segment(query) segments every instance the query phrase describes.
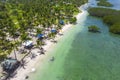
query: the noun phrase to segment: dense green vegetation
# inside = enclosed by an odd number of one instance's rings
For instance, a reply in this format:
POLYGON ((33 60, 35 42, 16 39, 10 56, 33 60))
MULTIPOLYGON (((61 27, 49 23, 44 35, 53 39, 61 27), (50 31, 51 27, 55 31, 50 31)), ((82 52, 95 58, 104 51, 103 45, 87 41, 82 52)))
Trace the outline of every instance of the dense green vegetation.
MULTIPOLYGON (((45 32, 45 28, 52 28, 54 24, 57 30, 62 28, 63 24, 62 26, 59 22, 61 20, 63 20, 65 24, 70 23, 75 23, 76 21, 76 17, 75 19, 74 14, 78 13, 79 12, 78 7, 88 1, 86 0, 0 0, 0 59, 2 59, 7 56, 7 55, 11 53, 12 50, 17 48, 20 44, 26 40, 31 39, 32 39, 31 34, 32 33, 38 34, 43 33, 45 32)), ((37 43, 39 43, 38 41, 37 43)), ((49 38, 49 35, 48 36, 49 38)))
POLYGON ((99 28, 95 25, 92 25, 88 27, 88 31, 92 32, 96 32, 94 33, 99 32, 101 32, 99 30, 101 29, 99 28))
POLYGON ((106 0, 96 0, 100 2, 96 3, 99 5, 97 6, 103 6, 110 7, 114 6, 106 0))
POLYGON ((120 21, 120 11, 118 10, 109 9, 105 8, 90 8, 88 12, 89 12, 91 16, 94 16, 102 18, 104 22, 110 26, 109 29, 109 31, 116 34, 120 34, 120 23, 119 25, 120 21))
POLYGON ((110 31, 117 34, 120 34, 120 23, 116 23, 114 24, 110 27, 110 31))

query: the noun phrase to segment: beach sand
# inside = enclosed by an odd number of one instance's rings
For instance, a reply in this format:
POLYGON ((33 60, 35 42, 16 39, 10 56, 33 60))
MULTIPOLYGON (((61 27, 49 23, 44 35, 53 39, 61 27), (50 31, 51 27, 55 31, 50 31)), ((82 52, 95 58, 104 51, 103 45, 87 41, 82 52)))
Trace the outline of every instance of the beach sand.
MULTIPOLYGON (((42 62, 45 58, 46 60, 49 56, 48 55, 49 50, 53 49, 53 47, 55 43, 51 42, 51 40, 47 40, 45 41, 46 45, 43 46, 43 47, 45 51, 45 55, 40 55, 39 51, 41 51, 37 48, 33 49, 30 51, 36 55, 35 59, 34 57, 32 60, 30 56, 28 56, 24 59, 25 61, 25 66, 17 69, 16 74, 13 78, 9 79, 12 80, 25 80, 26 75, 27 77, 32 71, 33 73, 33 68, 35 72, 35 67, 38 63, 39 61, 39 65, 42 65, 44 63, 42 62)), ((64 26, 63 26, 62 30, 61 30, 64 35, 64 31, 65 32, 69 29, 71 29, 69 28, 73 25, 72 24, 68 24, 64 26)), ((60 35, 56 35, 55 40, 57 41, 62 37, 60 35)))
MULTIPOLYGON (((43 64, 43 60, 46 59, 50 58, 49 57, 49 52, 51 49, 52 51, 54 47, 52 47, 56 44, 50 41, 51 40, 47 40, 45 41, 46 45, 43 46, 44 50, 46 50, 45 55, 40 55, 40 53, 38 53, 40 50, 36 48, 37 49, 32 49, 32 53, 33 53, 37 56, 33 59, 31 59, 30 56, 29 56, 24 59, 26 62, 25 66, 23 69, 22 67, 18 69, 17 68, 16 75, 12 78, 9 80, 25 80, 26 75, 27 76, 29 76, 30 73, 33 72, 33 68, 35 72, 36 69, 35 68, 36 64, 37 66, 39 62, 39 65, 42 65, 43 64)), ((62 30, 61 30, 63 34, 67 31, 68 31, 72 28, 70 27, 74 25, 70 24, 66 24, 68 25, 63 26, 62 30)), ((84 10, 82 10, 82 12, 77 15, 76 16, 77 20, 78 18, 79 20, 80 16, 81 18, 84 13, 84 10)), ((55 40, 57 40, 58 42, 59 44, 59 42, 58 40, 62 38, 60 35, 56 35, 55 40)))
MULTIPOLYGON (((33 70, 34 68, 35 70, 35 66, 38 65, 38 62, 40 66, 41 65, 42 67, 43 61, 44 59, 48 59, 49 57, 49 51, 55 48, 54 47, 55 44, 49 40, 47 40, 46 43, 46 45, 42 47, 46 50, 45 54, 46 53, 45 55, 39 55, 38 51, 40 50, 38 49, 34 49, 31 51, 37 55, 36 58, 32 59, 29 57, 25 58, 26 62, 27 62, 25 66, 25 70, 24 68, 20 68, 17 70, 17 74, 12 78, 9 80, 25 80, 25 77, 29 75, 33 70)), ((69 24, 67 25, 65 25, 62 30, 62 31, 64 35, 64 32, 68 31, 68 30, 72 28, 69 28, 73 25, 69 24)), ((85 8, 83 5, 80 9, 82 10, 82 13, 80 13, 76 16, 78 20, 80 17, 83 17, 81 16, 85 13, 84 12, 83 8, 85 8)), ((58 40, 62 38, 60 35, 56 35, 55 41, 56 40, 57 40, 59 44, 59 41, 58 40)))

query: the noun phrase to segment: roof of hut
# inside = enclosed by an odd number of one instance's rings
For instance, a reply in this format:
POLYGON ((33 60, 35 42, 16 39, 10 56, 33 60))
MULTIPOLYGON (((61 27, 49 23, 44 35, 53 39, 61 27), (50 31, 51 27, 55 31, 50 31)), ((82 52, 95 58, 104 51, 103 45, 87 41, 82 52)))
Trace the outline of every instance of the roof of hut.
POLYGON ((10 59, 12 58, 8 59, 10 58, 7 59, 2 62, 2 66, 4 71, 11 71, 15 69, 18 62, 16 59, 10 59))

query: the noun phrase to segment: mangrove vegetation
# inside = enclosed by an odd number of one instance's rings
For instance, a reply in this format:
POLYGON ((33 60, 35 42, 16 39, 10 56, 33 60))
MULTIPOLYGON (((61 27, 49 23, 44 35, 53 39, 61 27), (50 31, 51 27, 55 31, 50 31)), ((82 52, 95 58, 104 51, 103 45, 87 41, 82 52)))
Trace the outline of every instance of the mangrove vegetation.
POLYGON ((120 34, 120 11, 118 10, 111 9, 105 8, 90 8, 88 11, 91 16, 93 16, 97 17, 102 18, 105 23, 109 26, 109 31, 116 34, 120 34))
POLYGON ((113 5, 109 2, 106 0, 96 0, 98 1, 97 5, 100 6, 112 7, 113 5))
POLYGON ((92 25, 88 27, 88 31, 91 32, 95 32, 93 33, 100 32, 100 27, 99 29, 96 25, 92 25))

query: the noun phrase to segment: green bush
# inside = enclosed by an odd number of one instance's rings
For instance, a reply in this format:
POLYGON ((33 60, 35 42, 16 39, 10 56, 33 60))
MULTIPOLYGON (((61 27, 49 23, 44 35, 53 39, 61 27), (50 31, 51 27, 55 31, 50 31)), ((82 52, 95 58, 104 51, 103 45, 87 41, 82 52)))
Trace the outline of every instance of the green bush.
POLYGON ((110 15, 114 15, 119 16, 120 15, 120 11, 112 9, 104 8, 90 8, 88 11, 91 16, 102 17, 104 17, 110 15))
POLYGON ((117 23, 113 24, 110 28, 110 32, 118 34, 120 34, 120 23, 117 23))
POLYGON ((104 16, 103 19, 103 21, 109 25, 114 25, 112 24, 119 23, 120 21, 120 16, 112 15, 107 15, 109 16, 104 16))
POLYGON ((88 31, 93 32, 101 32, 99 30, 101 29, 97 27, 98 26, 93 25, 88 27, 88 31))
POLYGON ((0 61, 4 60, 5 57, 6 59, 7 54, 3 53, 0 53, 0 61))
POLYGON ((113 5, 105 0, 99 0, 98 4, 97 2, 98 6, 101 6, 112 7, 113 5))
POLYGON ((76 23, 77 20, 76 17, 74 17, 70 19, 70 23, 76 23))

